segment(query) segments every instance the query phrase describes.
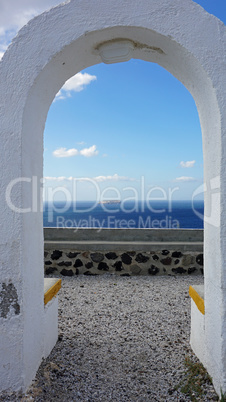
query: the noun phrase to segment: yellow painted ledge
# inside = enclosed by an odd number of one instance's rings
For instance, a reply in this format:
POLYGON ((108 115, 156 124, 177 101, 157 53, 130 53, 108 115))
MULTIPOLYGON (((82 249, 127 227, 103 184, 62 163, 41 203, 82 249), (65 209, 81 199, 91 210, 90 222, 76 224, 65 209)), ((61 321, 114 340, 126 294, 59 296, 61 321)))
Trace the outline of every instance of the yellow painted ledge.
POLYGON ((190 286, 189 289, 189 294, 192 299, 195 303, 199 311, 204 315, 205 313, 205 308, 203 292, 200 292, 199 290, 199 286, 193 287, 194 286, 190 286), (198 294, 201 293, 202 295, 198 294))
POLYGON ((52 298, 56 296, 59 291, 61 287, 61 279, 51 278, 45 278, 44 281, 44 304, 46 305, 52 298))

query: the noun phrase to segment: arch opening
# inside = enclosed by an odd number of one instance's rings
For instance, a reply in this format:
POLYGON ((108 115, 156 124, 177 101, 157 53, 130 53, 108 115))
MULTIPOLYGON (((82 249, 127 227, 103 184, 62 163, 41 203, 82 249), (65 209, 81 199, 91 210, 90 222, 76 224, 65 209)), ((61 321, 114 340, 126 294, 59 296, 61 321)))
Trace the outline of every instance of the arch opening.
MULTIPOLYGON (((124 213, 127 221, 134 217, 128 211, 142 213, 141 199, 149 206, 149 191, 151 186, 150 201, 157 197, 169 201, 164 207, 170 216, 171 200, 191 200, 192 191, 202 184, 197 175, 198 167, 194 169, 180 169, 180 160, 186 152, 196 160, 195 165, 200 162, 194 148, 201 148, 201 131, 196 107, 190 93, 169 73, 157 64, 137 60, 110 66, 102 64, 83 70, 84 78, 89 75, 89 85, 81 92, 66 92, 69 87, 82 79, 81 72, 66 84, 65 89, 59 92, 51 107, 51 112, 48 116, 45 132, 50 138, 54 132, 54 141, 46 142, 44 147, 45 173, 47 177, 45 191, 45 200, 50 202, 48 188, 53 189, 56 201, 66 201, 61 206, 63 213, 68 211, 73 201, 93 201, 87 214, 83 218, 82 211, 75 217, 74 225, 84 218, 88 223, 88 213, 95 217, 92 213, 97 203, 107 198, 118 197, 121 201, 119 209, 124 213), (195 134, 200 138, 196 145, 190 147, 191 138, 189 133, 192 129, 189 120, 194 121, 195 134), (97 151, 93 153, 93 157, 86 158, 79 152, 84 148, 93 146, 97 146, 97 151), (176 179, 180 176, 193 176, 197 177, 187 183, 176 179), (85 189, 85 183, 76 183, 78 178, 88 178, 89 191, 85 189), (164 175, 162 165, 166 163, 165 158, 169 160, 164 175), (186 192, 186 184, 189 189, 186 195, 178 186, 184 187, 186 192), (73 151, 74 156, 69 157, 68 151, 73 151), (129 198, 131 202, 130 207, 125 201, 129 198), (66 186, 65 193, 61 188, 62 184, 66 186), (113 187, 111 192, 106 189, 111 186, 113 187), (81 140, 87 144, 79 144, 81 140), (100 181, 102 175, 105 182, 100 181), (121 158, 125 159, 124 166, 121 158)), ((171 220, 167 223, 162 223, 173 228, 190 228, 185 223, 171 220)), ((146 218, 136 219, 135 227, 152 227, 146 218)), ((45 215, 46 226, 58 226, 57 220, 48 222, 48 216, 52 219, 52 208, 45 215)), ((155 210, 150 206, 149 210, 152 219, 162 220, 167 218, 159 214, 152 214, 155 210)), ((59 218, 59 228, 74 223, 59 218)), ((120 228, 120 222, 115 224, 110 220, 111 228, 120 228)), ((108 221, 106 216, 104 228, 108 221)), ((60 209, 56 215, 61 215, 60 209)))

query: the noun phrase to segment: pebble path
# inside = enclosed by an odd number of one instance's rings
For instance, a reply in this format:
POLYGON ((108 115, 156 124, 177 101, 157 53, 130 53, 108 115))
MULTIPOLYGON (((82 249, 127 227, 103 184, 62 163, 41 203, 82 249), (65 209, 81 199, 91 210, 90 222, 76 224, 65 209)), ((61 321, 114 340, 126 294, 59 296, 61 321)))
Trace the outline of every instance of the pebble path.
MULTIPOLYGON (((184 361, 186 356, 190 356, 194 362, 198 361, 191 350, 189 343, 190 329, 190 298, 188 294, 189 284, 203 284, 203 277, 197 276, 176 277, 172 276, 144 277, 140 276, 124 277, 110 275, 88 276, 81 275, 73 278, 62 278, 62 288, 59 294, 59 339, 50 356, 41 364, 35 379, 26 394, 14 393, 0 394, 0 401, 26 401, 49 402, 53 401, 68 402, 72 401, 103 402, 115 401, 119 402, 174 401, 190 401, 191 398, 182 393, 177 387, 184 377, 185 373, 184 361)), ((218 399, 211 384, 203 384, 204 396, 199 401, 213 401, 218 399)))

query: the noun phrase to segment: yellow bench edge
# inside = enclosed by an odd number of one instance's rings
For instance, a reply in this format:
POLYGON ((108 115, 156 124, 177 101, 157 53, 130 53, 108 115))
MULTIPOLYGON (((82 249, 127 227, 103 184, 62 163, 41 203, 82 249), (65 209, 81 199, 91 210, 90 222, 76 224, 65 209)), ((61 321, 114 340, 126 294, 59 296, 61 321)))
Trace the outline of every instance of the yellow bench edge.
POLYGON ((61 279, 59 279, 53 286, 48 289, 44 295, 44 305, 45 305, 51 300, 52 300, 53 297, 55 297, 61 288, 61 279))
POLYGON ((191 285, 189 288, 189 294, 192 299, 195 303, 199 311, 204 315, 205 315, 205 307, 204 300, 191 285))

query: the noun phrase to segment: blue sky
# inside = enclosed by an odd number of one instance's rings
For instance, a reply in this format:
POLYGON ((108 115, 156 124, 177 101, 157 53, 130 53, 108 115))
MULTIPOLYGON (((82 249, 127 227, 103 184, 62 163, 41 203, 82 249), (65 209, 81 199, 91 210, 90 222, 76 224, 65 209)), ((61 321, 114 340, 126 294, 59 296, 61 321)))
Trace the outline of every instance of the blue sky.
MULTIPOLYGON (((141 61, 133 60, 126 63, 107 65, 102 64, 86 69, 85 72, 97 78, 79 92, 74 92, 69 98, 56 100, 50 108, 45 131, 44 176, 56 178, 60 176, 71 177, 94 178, 103 177, 97 182, 101 189, 111 186, 117 187, 120 191, 122 197, 129 196, 128 192, 121 190, 125 187, 132 186, 139 190, 141 177, 145 179, 145 192, 152 187, 161 187, 168 193, 168 188, 181 187, 175 193, 176 198, 188 198, 190 191, 202 183, 202 172, 203 168, 201 132, 197 110, 193 98, 181 83, 166 71, 157 65, 141 61), (70 157, 65 151, 74 150, 80 151, 96 145, 92 156, 87 157, 79 153, 70 157), (188 168, 180 166, 182 161, 189 162, 192 167, 188 168)), ((94 186, 90 183, 80 182, 78 196, 84 198, 83 194, 89 193, 89 198, 93 197, 94 186)), ((48 184, 59 184, 59 180, 48 180, 48 184)), ((161 190, 156 190, 152 196, 160 196, 161 190)), ((71 183, 65 179, 64 184, 71 189, 71 183)))
MULTIPOLYGON (((44 156, 45 198, 59 199, 64 199, 66 193, 70 192, 71 196, 80 200, 91 200, 97 197, 108 198, 127 198, 136 194, 140 199, 149 194, 153 198, 167 198, 173 190, 173 199, 191 199, 193 191, 203 183, 203 165, 201 132, 197 110, 193 98, 183 85, 169 73, 158 65, 137 60, 132 60, 128 62, 109 65, 102 64, 88 68, 67 82, 52 104, 48 114, 44 135, 44 156), (71 178, 84 179, 75 182, 71 178)), ((0 52, 4 50, 16 30, 32 16, 59 2, 54 0, 44 1, 31 0, 32 7, 27 8, 27 1, 21 1, 19 9, 5 9, 6 16, 0 17, 0 52)), ((225 0, 199 0, 199 4, 226 23, 226 9, 225 0)), ((2 6, 0 1, 0 12, 2 6)))

